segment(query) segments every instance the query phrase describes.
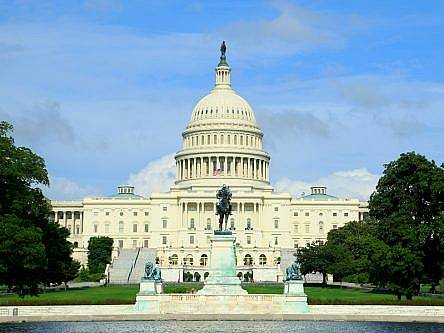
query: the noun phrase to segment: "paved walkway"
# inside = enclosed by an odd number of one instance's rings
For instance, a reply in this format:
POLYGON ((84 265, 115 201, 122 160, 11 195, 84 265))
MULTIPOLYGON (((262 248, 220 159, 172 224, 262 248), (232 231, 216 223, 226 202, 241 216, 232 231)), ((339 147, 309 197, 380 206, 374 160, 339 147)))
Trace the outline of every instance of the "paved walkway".
POLYGON ((318 320, 373 321, 402 322, 433 322, 444 323, 444 306, 398 306, 376 305, 310 305, 310 313, 306 314, 277 315, 263 314, 192 314, 171 314, 153 315, 134 312, 134 305, 78 305, 76 306, 7 306, 0 307, 0 322, 45 321, 71 321, 146 320, 264 320, 264 317, 268 320, 318 320))

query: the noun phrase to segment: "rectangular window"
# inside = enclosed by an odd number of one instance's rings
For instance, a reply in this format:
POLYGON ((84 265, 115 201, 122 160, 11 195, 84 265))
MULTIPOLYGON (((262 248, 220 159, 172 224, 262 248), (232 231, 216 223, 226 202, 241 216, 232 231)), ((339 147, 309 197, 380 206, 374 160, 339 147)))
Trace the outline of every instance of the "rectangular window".
POLYGON ((163 212, 166 212, 167 211, 167 207, 165 205, 163 208, 163 212))
POLYGON ((337 215, 337 213, 335 212, 333 212, 333 216, 336 217, 337 215))
POLYGON ((105 215, 108 216, 111 214, 109 212, 105 212, 105 215))
POLYGON ((119 248, 123 248, 124 245, 123 240, 119 240, 118 242, 119 246, 119 248))
POLYGON ((105 233, 109 233, 109 224, 105 224, 105 233))
POLYGON ((349 217, 347 216, 349 215, 347 211, 345 214, 344 212, 344 217, 349 217))
POLYGON ((337 225, 333 225, 333 227, 332 225, 333 229, 337 229, 337 225))
POLYGON ((145 232, 149 232, 149 224, 145 224, 144 226, 144 230, 145 232))
POLYGON ((299 246, 299 240, 294 240, 294 248, 298 248, 299 246))
POLYGON ((137 224, 133 224, 133 232, 137 232, 138 227, 137 229, 138 224, 137 226, 137 224))
POLYGON ((98 231, 98 225, 96 224, 94 224, 94 233, 97 233, 98 231))
POLYGON ((274 221, 274 228, 277 229, 279 228, 279 221, 280 220, 276 219, 274 221))
POLYGON ((297 233, 299 232, 299 228, 298 224, 294 224, 294 232, 297 233))
POLYGON ((162 225, 163 229, 166 229, 167 227, 167 220, 165 219, 162 220, 162 225))
POLYGON ((195 222, 194 218, 191 218, 190 221, 190 229, 195 229, 195 222))
POLYGON ((148 247, 149 244, 147 239, 145 239, 143 245, 144 243, 143 247, 145 248, 149 248, 148 247))
POLYGON ((249 244, 250 246, 251 242, 251 236, 247 236, 246 240, 247 244, 249 244))
POLYGON ((133 240, 132 245, 133 248, 137 248, 137 240, 133 240))
POLYGON ((278 207, 274 207, 274 211, 277 212, 279 211, 279 208, 278 207))
POLYGON ((305 212, 305 216, 309 217, 307 216, 309 216, 309 212, 305 212))
POLYGON ((298 216, 298 212, 294 212, 293 214, 296 218, 298 216))
POLYGON ((305 225, 305 233, 310 233, 310 225, 305 225))
POLYGON ((193 245, 194 243, 194 235, 190 235, 189 239, 190 241, 190 245, 193 245))
POLYGON ((162 236, 162 243, 163 245, 167 245, 167 236, 162 236))
POLYGON ((123 221, 119 221, 119 233, 123 233, 124 231, 124 223, 123 221))
POLYGON ((133 216, 137 216, 139 214, 137 212, 133 212, 133 216))
POLYGON ((278 239, 278 237, 274 237, 274 245, 278 246, 277 245, 279 244, 278 239))

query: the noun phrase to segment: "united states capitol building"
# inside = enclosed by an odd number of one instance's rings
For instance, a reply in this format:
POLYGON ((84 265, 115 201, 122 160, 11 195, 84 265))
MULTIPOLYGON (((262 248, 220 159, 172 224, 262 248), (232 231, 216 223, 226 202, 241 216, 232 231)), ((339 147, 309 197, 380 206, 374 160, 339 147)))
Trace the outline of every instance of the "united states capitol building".
POLYGON ((249 103, 234 91, 231 85, 231 70, 223 52, 216 70, 215 87, 198 102, 192 112, 190 121, 182 134, 183 146, 175 155, 176 165, 176 181, 169 191, 164 193, 152 193, 148 198, 135 194, 134 187, 127 185, 118 186, 116 195, 104 197, 88 197, 78 201, 52 201, 53 216, 58 223, 68 228, 71 234, 69 239, 74 245, 74 257, 85 265, 87 258, 88 238, 95 236, 107 236, 114 239, 113 262, 109 271, 111 280, 117 283, 138 282, 147 258, 155 259, 162 270, 162 276, 166 281, 203 280, 208 274, 210 236, 218 225, 216 213, 216 191, 224 184, 228 185, 233 194, 232 200, 233 210, 227 226, 236 237, 236 250, 238 277, 242 278, 246 276, 255 281, 282 281, 284 262, 292 260, 291 256, 295 249, 317 240, 325 241, 329 230, 338 228, 350 221, 361 220, 367 211, 367 203, 354 199, 341 199, 327 193, 327 188, 323 186, 313 186, 309 194, 294 199, 289 193, 276 193, 269 181, 270 156, 263 148, 263 133, 256 122, 255 115, 249 103))

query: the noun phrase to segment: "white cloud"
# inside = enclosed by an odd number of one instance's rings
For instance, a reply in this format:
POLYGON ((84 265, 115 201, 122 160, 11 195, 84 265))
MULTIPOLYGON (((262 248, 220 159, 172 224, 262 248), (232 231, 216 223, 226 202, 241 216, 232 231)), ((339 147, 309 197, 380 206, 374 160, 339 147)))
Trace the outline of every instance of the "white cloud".
POLYGON ((175 180, 176 169, 174 157, 174 154, 168 154, 157 160, 149 162, 148 165, 136 174, 131 174, 129 178, 128 183, 135 186, 135 192, 147 196, 154 192, 168 191, 175 180))
POLYGON ((343 198, 357 198, 363 200, 368 200, 370 195, 374 190, 380 175, 370 173, 365 167, 347 171, 339 171, 313 181, 309 182, 287 179, 289 178, 283 178, 276 183, 276 190, 282 192, 289 192, 294 196, 299 197, 302 192, 309 193, 310 186, 328 186, 327 190, 329 194, 343 198))
POLYGON ((54 200, 71 200, 82 199, 87 196, 93 195, 97 193, 97 191, 94 187, 90 186, 83 186, 78 184, 73 181, 63 177, 56 177, 50 176, 50 186, 42 188, 44 193, 49 199, 54 200))

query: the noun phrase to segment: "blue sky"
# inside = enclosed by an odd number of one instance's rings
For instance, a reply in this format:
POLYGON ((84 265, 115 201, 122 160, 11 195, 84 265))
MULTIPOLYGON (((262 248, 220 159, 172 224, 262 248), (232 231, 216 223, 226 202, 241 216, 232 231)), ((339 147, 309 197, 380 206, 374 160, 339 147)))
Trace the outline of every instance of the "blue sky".
POLYGON ((444 160, 443 144, 444 138, 444 47, 444 1, 129 1, 107 0, 72 1, 0 1, 0 118, 14 123, 17 144, 29 146, 45 158, 52 185, 45 193, 52 199, 72 199, 91 194, 112 194, 117 184, 131 182, 144 194, 169 188, 174 172, 173 153, 181 148, 181 134, 189 119, 194 104, 212 88, 220 41, 226 39, 234 89, 249 101, 265 134, 265 145, 271 156, 271 179, 277 188, 297 195, 313 184, 327 184, 332 194, 365 199, 372 190, 385 163, 396 158, 402 152, 415 150, 440 163, 444 160))

